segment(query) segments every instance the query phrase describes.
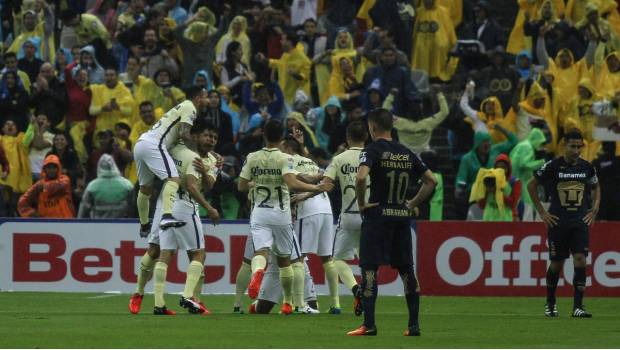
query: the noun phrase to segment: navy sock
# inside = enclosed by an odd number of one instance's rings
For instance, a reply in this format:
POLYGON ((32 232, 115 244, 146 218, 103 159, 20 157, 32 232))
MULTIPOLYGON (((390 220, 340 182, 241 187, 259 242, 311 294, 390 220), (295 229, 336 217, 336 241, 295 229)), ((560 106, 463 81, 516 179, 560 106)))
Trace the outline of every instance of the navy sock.
POLYGON ((546 277, 547 295, 547 303, 550 305, 555 305, 556 303, 556 295, 555 295, 558 282, 559 278, 559 273, 557 272, 552 271, 551 267, 549 267, 547 271, 546 277))
POLYGON ((580 290, 579 287, 585 288, 586 282, 586 271, 585 267, 575 267, 574 270, 573 287, 574 285, 574 303, 573 308, 581 308, 583 305, 583 301, 584 291, 580 290))
POLYGON ((377 266, 367 266, 362 268, 362 285, 361 283, 362 296, 361 300, 364 308, 364 326, 370 329, 375 327, 375 306, 377 298, 378 288, 376 277, 377 277, 377 266))
POLYGON ((404 291, 408 309, 409 314, 409 318, 408 327, 419 326, 419 310, 420 296, 417 290, 418 284, 413 267, 414 266, 407 266, 409 267, 399 268, 399 273, 403 283, 404 287, 404 291))

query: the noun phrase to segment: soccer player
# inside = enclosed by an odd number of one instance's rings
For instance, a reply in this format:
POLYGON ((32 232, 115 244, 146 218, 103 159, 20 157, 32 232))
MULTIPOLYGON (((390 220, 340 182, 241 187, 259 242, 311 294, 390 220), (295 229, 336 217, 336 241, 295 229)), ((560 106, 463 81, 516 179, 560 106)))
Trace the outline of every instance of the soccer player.
POLYGON ((589 227, 594 221, 599 209, 600 197, 600 188, 595 169, 592 164, 579 157, 584 145, 583 135, 578 131, 574 130, 564 134, 564 155, 544 164, 539 170, 535 171, 534 176, 528 184, 528 191, 533 201, 535 207, 548 229, 548 240, 550 264, 546 273, 547 299, 545 307, 545 316, 552 317, 558 317, 555 292, 557 285, 565 260, 572 254, 574 267, 573 285, 574 289, 573 317, 584 318, 589 318, 593 315, 585 310, 583 304, 583 298, 586 285, 586 259, 589 249, 589 227), (542 205, 536 189, 540 183, 551 196, 551 203, 548 212, 542 205))
MULTIPOLYGON (((166 308, 164 298, 164 287, 167 270, 170 259, 177 249, 182 249, 186 251, 191 261, 187 269, 185 287, 179 303, 191 313, 209 314, 206 308, 193 298, 194 292, 204 272, 204 261, 205 257, 204 244, 204 235, 198 211, 200 205, 207 209, 210 218, 215 224, 219 219, 219 213, 206 200, 201 192, 201 175, 191 163, 199 156, 183 144, 177 144, 170 153, 181 175, 181 188, 174 203, 172 212, 178 217, 182 218, 191 224, 160 231, 159 236, 161 253, 154 269, 154 290, 155 298, 154 315, 168 315, 175 314, 166 308)), ((207 130, 203 121, 194 125, 190 131, 195 144, 204 145, 214 138, 215 130, 207 130)), ((215 182, 217 175, 213 167, 208 176, 215 182)), ((201 157, 214 157, 203 149, 202 147, 201 157)), ((210 162, 215 162, 214 158, 210 162)))
POLYGON ((363 220, 359 256, 362 275, 362 301, 364 313, 364 325, 346 334, 354 336, 377 335, 377 329, 375 323, 375 305, 377 297, 377 270, 379 265, 391 265, 397 269, 402 280, 409 314, 408 328, 404 334, 408 336, 420 336, 420 331, 418 319, 419 305, 419 287, 413 266, 412 239, 410 228, 411 217, 419 212, 418 206, 432 194, 436 181, 432 173, 414 153, 404 146, 390 137, 393 124, 393 115, 386 109, 377 109, 370 113, 368 119, 368 127, 373 142, 366 147, 360 155, 360 165, 357 173, 355 186, 358 205, 363 220), (423 182, 419 191, 409 202, 407 198, 408 187, 419 179, 423 182), (367 177, 370 177, 370 193, 368 203, 366 201, 367 177))
POLYGON ((316 185, 303 183, 297 179, 293 158, 283 153, 278 149, 283 135, 283 128, 280 121, 271 118, 264 126, 264 137, 266 145, 263 149, 249 154, 241 171, 238 186, 239 191, 246 192, 254 188, 253 208, 250 219, 250 229, 255 250, 251 263, 252 278, 248 288, 248 294, 253 300, 257 297, 267 262, 268 254, 271 248, 276 255, 280 273, 279 278, 282 286, 284 298, 281 310, 283 314, 289 314, 293 312, 292 301, 292 290, 293 270, 291 266, 290 257, 293 247, 293 234, 289 194, 289 190, 303 192, 322 192, 332 189, 332 185, 323 183, 316 185))
MULTIPOLYGON (((367 128, 361 121, 349 123, 346 130, 346 138, 348 149, 344 152, 334 157, 324 173, 324 182, 338 181, 340 186, 342 202, 340 215, 337 226, 333 248, 333 255, 339 276, 349 290, 351 290, 355 298, 354 313, 359 316, 362 312, 359 286, 347 261, 353 259, 358 255, 362 221, 359 212, 355 188, 355 181, 360 162, 360 154, 367 139, 367 128)), ((368 198, 368 191, 366 191, 366 201, 368 198)))
MULTIPOLYGON (((338 292, 338 272, 331 256, 332 252, 334 233, 332 208, 328 196, 324 193, 296 193, 290 201, 296 204, 295 234, 300 246, 301 257, 293 261, 294 278, 293 283, 293 304, 296 309, 301 310, 305 305, 303 297, 304 293, 304 260, 307 254, 314 254, 321 258, 328 283, 331 300, 331 305, 328 311, 329 314, 340 314, 341 310, 338 292)), ((291 135, 282 142, 282 151, 293 157, 295 168, 299 173, 300 180, 311 183, 318 183, 323 177, 317 165, 310 159, 303 156, 303 145, 291 135)), ((298 134, 303 141, 303 135, 299 129, 294 129, 292 134, 298 134)))
POLYGON ((187 147, 194 148, 189 131, 195 120, 197 108, 206 103, 206 93, 201 87, 193 86, 186 91, 187 100, 179 104, 167 112, 151 129, 140 136, 134 148, 134 155, 140 187, 137 198, 137 207, 141 225, 140 236, 145 237, 150 233, 149 210, 149 199, 152 192, 152 183, 155 176, 165 181, 162 191, 163 195, 163 214, 159 226, 163 229, 185 225, 184 221, 174 218, 172 214, 172 207, 181 181, 168 151, 182 140, 187 147))
MULTIPOLYGON (((162 197, 160 192, 154 217, 155 221, 155 225, 151 228, 151 232, 148 240, 149 246, 140 262, 140 269, 138 275, 136 289, 134 293, 130 298, 129 309, 131 313, 136 314, 140 311, 141 305, 143 298, 145 285, 151 278, 153 274, 153 269, 160 254, 160 240, 159 235, 160 229, 158 223, 162 216, 162 197)), ((205 131, 202 132, 201 137, 196 137, 196 142, 198 152, 201 158, 194 159, 193 165, 200 174, 203 181, 202 185, 206 190, 210 190, 213 186, 215 182, 213 175, 213 167, 216 167, 217 159, 213 154, 213 150, 218 140, 218 130, 212 124, 204 124, 205 131)), ((193 296, 196 301, 200 304, 200 293, 202 289, 204 274, 202 274, 193 296)), ((210 211, 212 218, 216 218, 217 211, 210 211)))

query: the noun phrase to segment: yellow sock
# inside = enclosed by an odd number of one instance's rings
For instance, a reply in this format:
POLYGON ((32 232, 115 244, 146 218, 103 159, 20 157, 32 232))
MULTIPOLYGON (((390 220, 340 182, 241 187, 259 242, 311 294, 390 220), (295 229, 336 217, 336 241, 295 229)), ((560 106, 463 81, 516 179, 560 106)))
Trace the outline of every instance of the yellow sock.
POLYGON ((332 302, 332 307, 340 308, 338 289, 339 285, 338 276, 338 272, 333 260, 331 260, 323 264, 323 268, 324 268, 332 302))
POLYGON ((351 290, 354 286, 358 284, 355 278, 349 265, 345 261, 341 260, 336 260, 334 261, 340 278, 348 289, 351 290))
POLYGON ((292 296, 293 306, 303 308, 304 304, 304 290, 305 273, 304 264, 301 262, 296 262, 291 265, 293 270, 293 285, 292 290, 293 294, 292 296))
POLYGON ((251 265, 245 262, 243 262, 236 276, 236 283, 235 306, 241 306, 241 301, 242 297, 246 290, 251 278, 251 265))
POLYGON ((162 262, 156 262, 154 270, 154 287, 155 307, 165 307, 164 294, 165 282, 166 278, 167 270, 168 265, 162 262))
POLYGON ((265 269, 267 262, 266 258, 264 256, 260 255, 256 255, 252 258, 251 263, 251 270, 253 275, 257 270, 261 269, 265 269))
POLYGON ((162 189, 162 214, 172 214, 172 207, 175 200, 176 194, 179 188, 179 184, 173 181, 167 180, 162 189))
POLYGON ((188 298, 192 297, 198 281, 200 277, 204 270, 203 264, 197 261, 191 261, 187 269, 186 276, 186 281, 183 293, 183 297, 188 298))
POLYGON ((279 267, 279 277, 283 292, 283 303, 292 304, 292 298, 293 276, 293 269, 290 265, 286 267, 279 267))
POLYGON ((137 202, 137 210, 139 215, 140 223, 143 224, 147 224, 149 220, 149 211, 150 199, 150 195, 143 194, 141 191, 138 191, 137 202))
POLYGON ((204 277, 205 277, 204 273, 205 272, 201 273, 200 277, 194 289, 193 296, 196 301, 200 302, 200 296, 202 292, 202 288, 204 284, 204 277))
POLYGON ((156 261, 150 257, 149 253, 145 253, 140 262, 140 270, 138 274, 137 280, 137 284, 135 292, 141 295, 144 295, 144 288, 146 284, 152 276, 153 272, 153 268, 156 261))

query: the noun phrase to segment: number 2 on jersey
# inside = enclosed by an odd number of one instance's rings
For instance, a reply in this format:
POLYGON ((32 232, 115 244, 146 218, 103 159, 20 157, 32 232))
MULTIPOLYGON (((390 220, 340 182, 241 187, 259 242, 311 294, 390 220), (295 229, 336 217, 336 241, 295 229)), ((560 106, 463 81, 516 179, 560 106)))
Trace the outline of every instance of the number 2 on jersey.
MULTIPOLYGON (((355 186, 351 185, 347 185, 343 190, 343 198, 349 188, 350 189, 354 191, 354 196, 352 200, 349 204, 344 211, 344 213, 349 214, 359 214, 359 211, 353 210, 350 209, 357 203, 357 196, 355 192, 356 191, 355 186)), ((367 185, 366 188, 370 188, 370 185, 367 185)))
MULTIPOLYGON (((258 204, 259 209, 260 208, 272 208, 274 207, 267 204, 266 203, 270 201, 271 197, 271 192, 269 188, 263 186, 259 186, 257 187, 256 188, 256 195, 260 195, 261 191, 265 193, 265 197, 263 201, 258 204)), ((278 197, 279 205, 280 210, 284 210, 283 203, 283 194, 282 189, 279 185, 276 189, 278 193, 278 197)))

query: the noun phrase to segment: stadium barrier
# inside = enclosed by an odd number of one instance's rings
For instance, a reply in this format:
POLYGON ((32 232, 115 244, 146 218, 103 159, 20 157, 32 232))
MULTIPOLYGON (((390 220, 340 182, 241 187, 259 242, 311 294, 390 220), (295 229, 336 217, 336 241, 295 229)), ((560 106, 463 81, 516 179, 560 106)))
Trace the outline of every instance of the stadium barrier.
MULTIPOLYGON (((136 220, 66 220, 0 219, 0 290, 76 292, 133 292, 139 261, 147 245, 146 240, 138 237, 138 225, 136 220)), ((412 234, 418 233, 413 247, 423 294, 442 296, 541 296, 545 294, 544 281, 547 256, 546 235, 544 225, 537 223, 418 222, 416 227, 412 227, 412 234)), ((204 224, 207 252, 205 285, 203 292, 211 294, 223 294, 234 293, 236 272, 241 264, 248 227, 247 221, 229 221, 216 226, 204 224)), ((588 259, 588 296, 620 296, 620 237, 613 234, 620 231, 620 223, 596 223, 591 230, 591 253, 588 259)), ((167 292, 181 292, 187 259, 182 252, 169 264, 167 292)), ((403 290, 397 271, 385 266, 379 273, 380 293, 384 295, 401 295, 403 290)), ((320 261, 312 256, 309 262, 318 292, 326 295, 327 287, 320 261)), ((559 295, 572 295, 572 263, 568 260, 560 284, 559 295)), ((359 268, 351 261, 354 274, 359 275, 359 268)), ((345 287, 341 287, 341 294, 349 294, 345 287)))

